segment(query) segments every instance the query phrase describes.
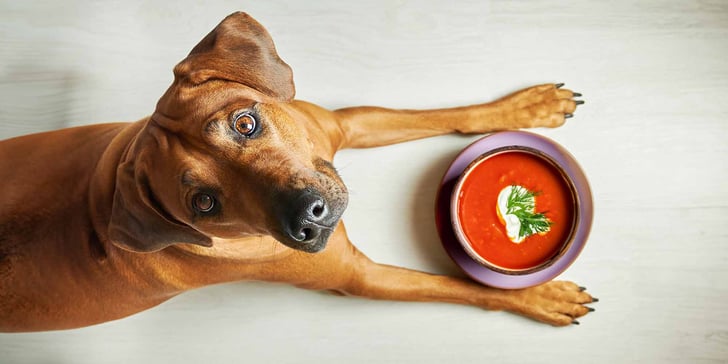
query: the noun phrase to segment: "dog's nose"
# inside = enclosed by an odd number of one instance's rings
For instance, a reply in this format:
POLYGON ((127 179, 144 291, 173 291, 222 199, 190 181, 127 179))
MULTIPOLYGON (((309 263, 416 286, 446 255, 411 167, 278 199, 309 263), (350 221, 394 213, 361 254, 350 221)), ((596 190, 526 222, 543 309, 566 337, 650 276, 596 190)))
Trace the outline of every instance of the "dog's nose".
POLYGON ((328 205, 322 196, 316 192, 311 190, 303 190, 293 203, 290 217, 289 236, 296 241, 304 243, 316 241, 324 230, 331 230, 332 228, 329 217, 330 213, 328 205))

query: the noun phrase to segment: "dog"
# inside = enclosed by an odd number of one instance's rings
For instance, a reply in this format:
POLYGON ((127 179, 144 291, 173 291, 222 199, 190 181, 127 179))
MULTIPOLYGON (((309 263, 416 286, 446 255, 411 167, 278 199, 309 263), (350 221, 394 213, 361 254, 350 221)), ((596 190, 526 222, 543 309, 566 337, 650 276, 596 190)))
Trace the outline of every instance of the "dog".
POLYGON ((131 123, 97 124, 12 138, 0 142, 0 331, 11 332, 71 329, 119 319, 150 308, 188 290, 216 283, 251 280, 287 283, 304 288, 383 300, 452 302, 494 310, 504 310, 559 327, 579 323, 576 319, 594 310, 586 305, 597 300, 572 282, 554 281, 522 290, 500 290, 464 279, 430 274, 372 262, 350 242, 340 218, 348 203, 347 190, 331 162, 335 153, 342 148, 368 148, 449 133, 482 133, 510 129, 560 126, 573 114, 582 96, 555 84, 536 85, 487 104, 427 111, 397 110, 375 107, 353 107, 333 111, 295 99, 291 68, 279 58, 269 33, 249 15, 238 12, 227 17, 174 68, 174 81, 158 102, 152 115, 131 123))

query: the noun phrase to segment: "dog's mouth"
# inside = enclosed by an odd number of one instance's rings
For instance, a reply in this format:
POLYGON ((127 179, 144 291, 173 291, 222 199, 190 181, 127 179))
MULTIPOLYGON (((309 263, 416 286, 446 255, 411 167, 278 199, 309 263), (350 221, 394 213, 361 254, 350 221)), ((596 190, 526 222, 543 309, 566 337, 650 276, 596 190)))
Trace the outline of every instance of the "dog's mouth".
MULTIPOLYGON (((318 232, 306 231, 306 238, 302 240, 291 239, 290 237, 284 235, 276 239, 283 244, 293 249, 309 253, 317 253, 325 249, 329 238, 334 229, 333 227, 327 227, 325 228, 318 228, 318 232)), ((304 229, 308 231, 308 228, 304 229)))

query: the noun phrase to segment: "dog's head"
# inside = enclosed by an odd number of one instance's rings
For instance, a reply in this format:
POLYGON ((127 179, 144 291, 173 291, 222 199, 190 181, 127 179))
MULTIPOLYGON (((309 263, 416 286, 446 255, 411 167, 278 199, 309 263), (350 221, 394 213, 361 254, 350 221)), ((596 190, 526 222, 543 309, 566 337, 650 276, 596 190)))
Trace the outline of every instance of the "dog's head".
POLYGON ((175 80, 159 101, 155 112, 130 146, 118 168, 109 234, 110 240, 129 250, 146 252, 158 250, 175 243, 188 243, 209 246, 213 237, 236 239, 254 235, 270 235, 289 247, 308 252, 317 252, 324 248, 347 203, 346 190, 338 175, 317 144, 325 142, 309 134, 314 127, 304 124, 289 103, 295 95, 291 69, 278 57, 271 38, 262 26, 245 13, 235 13, 226 18, 191 51, 174 69, 175 80))

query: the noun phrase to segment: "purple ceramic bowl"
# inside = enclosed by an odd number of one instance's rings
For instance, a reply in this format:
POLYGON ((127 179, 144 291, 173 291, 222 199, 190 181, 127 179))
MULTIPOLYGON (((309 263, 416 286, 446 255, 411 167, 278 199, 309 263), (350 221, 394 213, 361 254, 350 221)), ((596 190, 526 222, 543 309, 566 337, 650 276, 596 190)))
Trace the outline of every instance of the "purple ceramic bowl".
POLYGON ((567 269, 576 259, 586 243, 591 227, 593 216, 593 202, 590 188, 586 177, 572 155, 554 141, 536 134, 520 131, 507 131, 488 135, 467 146, 453 161, 443 177, 436 199, 436 224, 443 246, 450 257, 471 278, 486 285, 506 289, 518 289, 537 285, 551 280, 567 269), (467 242, 461 242, 455 232, 451 218, 451 209, 454 189, 463 173, 471 163, 483 155, 499 149, 518 149, 520 148, 536 151, 549 159, 563 174, 571 185, 576 208, 575 219, 570 241, 565 242, 565 247, 557 256, 541 267, 516 274, 492 269, 472 258, 464 248, 467 242))

